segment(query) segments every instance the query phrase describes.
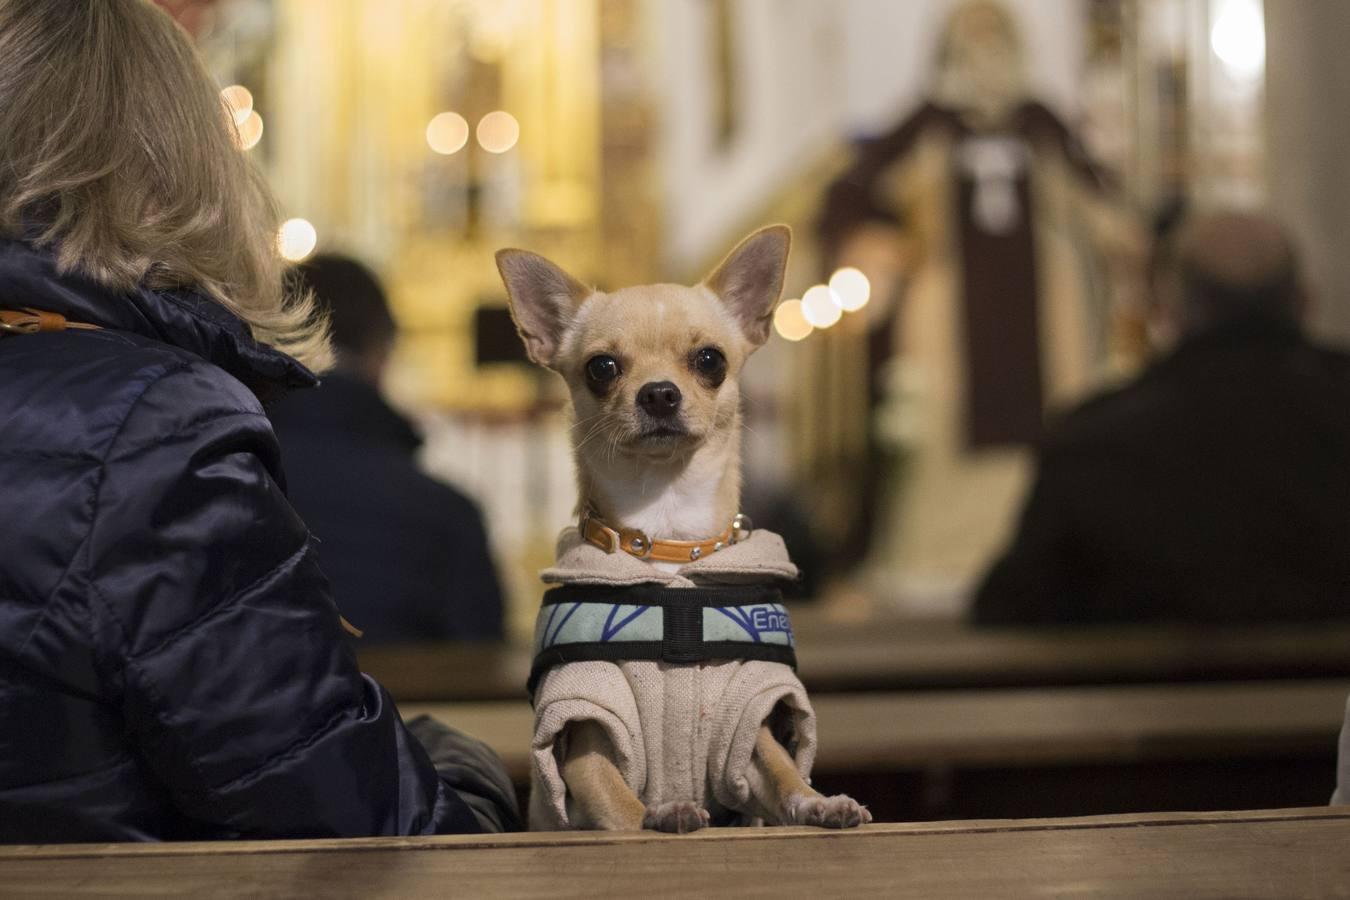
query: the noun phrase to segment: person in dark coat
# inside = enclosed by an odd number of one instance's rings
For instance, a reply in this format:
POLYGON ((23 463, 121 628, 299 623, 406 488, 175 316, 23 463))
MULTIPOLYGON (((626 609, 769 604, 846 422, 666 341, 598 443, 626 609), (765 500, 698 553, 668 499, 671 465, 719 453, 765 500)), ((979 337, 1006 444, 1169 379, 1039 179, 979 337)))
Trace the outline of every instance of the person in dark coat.
POLYGON ((382 399, 378 386, 397 331, 383 291, 372 273, 353 259, 321 254, 299 268, 300 278, 330 315, 338 364, 317 390, 294 393, 270 409, 289 476, 289 497, 318 540, 320 561, 331 582, 338 607, 364 633, 359 646, 402 641, 501 639, 503 631, 501 595, 481 515, 475 504, 458 491, 419 472, 413 457, 422 440, 409 422, 382 399))
POLYGON ((234 138, 220 98, 188 41, 166 15, 142 0, 10 0, 0 10, 0 301, 0 843, 405 835, 506 829, 520 824, 511 787, 499 760, 487 747, 426 718, 405 725, 385 689, 359 671, 304 523, 286 500, 278 447, 259 398, 310 385, 327 356, 327 338, 308 301, 286 298, 271 196, 234 138))
POLYGON ((1012 545, 987 575, 975 601, 974 619, 987 624, 1125 622, 1239 623, 1350 618, 1350 355, 1311 343, 1299 324, 1306 303, 1290 241, 1277 225, 1255 214, 1213 213, 1185 221, 1158 265, 1156 325, 1178 344, 1132 383, 1089 401, 1060 419, 1040 454, 1039 473, 1012 545))

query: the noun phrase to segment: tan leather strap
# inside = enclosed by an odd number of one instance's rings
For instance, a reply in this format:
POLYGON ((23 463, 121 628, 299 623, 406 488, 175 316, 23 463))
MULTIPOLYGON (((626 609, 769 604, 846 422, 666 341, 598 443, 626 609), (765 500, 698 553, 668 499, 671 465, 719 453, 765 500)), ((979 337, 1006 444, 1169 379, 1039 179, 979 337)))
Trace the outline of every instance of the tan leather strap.
POLYGON ((69 329, 100 330, 99 326, 86 323, 69 321, 61 314, 33 308, 22 308, 18 309, 0 309, 0 337, 18 334, 29 334, 47 332, 57 332, 69 329))
POLYGON ((748 516, 739 513, 725 531, 715 537, 700 541, 654 540, 638 529, 614 529, 588 511, 582 516, 579 526, 582 536, 587 542, 608 553, 621 550, 637 558, 645 560, 678 563, 692 562, 744 539, 752 532, 753 526, 748 516))

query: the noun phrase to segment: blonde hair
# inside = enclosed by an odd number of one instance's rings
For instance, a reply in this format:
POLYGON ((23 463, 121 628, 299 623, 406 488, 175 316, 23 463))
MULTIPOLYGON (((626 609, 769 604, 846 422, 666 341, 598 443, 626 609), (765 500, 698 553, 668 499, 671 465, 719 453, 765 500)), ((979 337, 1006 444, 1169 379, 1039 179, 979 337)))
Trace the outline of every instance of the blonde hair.
POLYGON ((331 364, 326 323, 307 294, 288 295, 286 265, 277 248, 278 209, 262 175, 237 146, 232 117, 189 39, 167 14, 142 0, 0 0, 0 157, 0 228, 54 250, 60 270, 83 274, 114 291, 191 288, 212 298, 246 321, 254 337, 319 370, 331 364))

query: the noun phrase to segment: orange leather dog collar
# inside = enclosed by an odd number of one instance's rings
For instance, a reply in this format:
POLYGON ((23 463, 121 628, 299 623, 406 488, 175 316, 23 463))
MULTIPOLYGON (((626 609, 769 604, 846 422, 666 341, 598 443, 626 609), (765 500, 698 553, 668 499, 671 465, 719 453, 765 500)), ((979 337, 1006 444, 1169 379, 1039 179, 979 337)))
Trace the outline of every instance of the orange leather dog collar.
POLYGON ((587 542, 608 553, 620 550, 642 560, 679 563, 692 562, 748 537, 753 528, 750 518, 739 513, 724 532, 712 538, 700 541, 654 540, 638 529, 614 529, 590 512, 583 514, 579 526, 581 534, 587 542))

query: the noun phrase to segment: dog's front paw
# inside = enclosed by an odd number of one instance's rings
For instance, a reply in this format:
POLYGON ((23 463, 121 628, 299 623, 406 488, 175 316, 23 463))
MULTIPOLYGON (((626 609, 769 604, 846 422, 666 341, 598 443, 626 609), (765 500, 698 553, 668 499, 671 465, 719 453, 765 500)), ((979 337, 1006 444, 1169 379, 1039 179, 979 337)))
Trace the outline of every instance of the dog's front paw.
POLYGON ((674 801, 647 808, 643 822, 643 829, 682 834, 696 831, 708 826, 710 822, 710 816, 707 810, 690 801, 674 801))
POLYGON ((872 822, 872 816, 868 810, 851 797, 841 794, 830 797, 793 794, 784 800, 784 824, 816 826, 831 828, 851 828, 872 822))

